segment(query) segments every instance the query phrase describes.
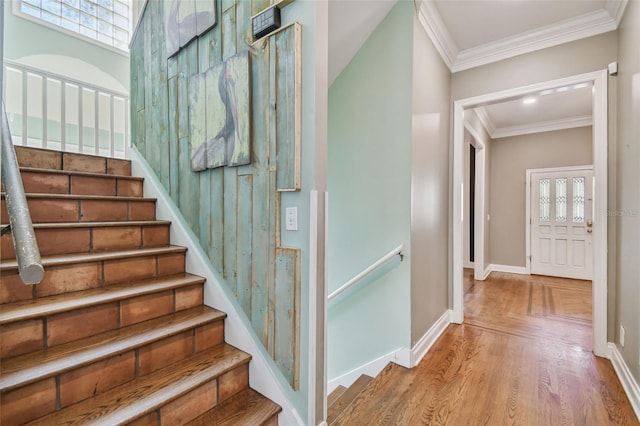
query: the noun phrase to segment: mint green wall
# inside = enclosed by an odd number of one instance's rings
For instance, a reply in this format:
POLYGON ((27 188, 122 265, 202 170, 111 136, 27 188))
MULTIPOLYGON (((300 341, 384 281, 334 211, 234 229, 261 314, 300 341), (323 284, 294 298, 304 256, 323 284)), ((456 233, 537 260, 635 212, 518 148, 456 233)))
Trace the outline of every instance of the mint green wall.
POLYGON ((410 344, 410 221, 412 77, 413 2, 398 2, 329 89, 328 160, 329 226, 328 245, 328 292, 333 291, 398 245, 404 244, 406 256, 404 261, 377 280, 340 302, 328 312, 328 376, 330 380, 379 357, 410 344))
POLYGON ((58 55, 62 57, 69 57, 84 61, 94 66, 113 77, 125 88, 129 88, 129 59, 127 55, 118 53, 45 26, 33 22, 13 14, 12 10, 14 1, 5 1, 4 57, 9 59, 16 60, 29 56, 38 55, 58 55))
MULTIPOLYGON (((134 36, 131 55, 131 74, 132 142, 154 171, 209 257, 218 282, 236 296, 236 311, 227 314, 242 316, 252 325, 254 340, 262 346, 263 355, 275 359, 271 367, 276 374, 290 355, 298 356, 292 347, 287 354, 277 351, 294 339, 278 339, 279 330, 286 329, 288 316, 298 313, 299 351, 298 385, 285 388, 289 382, 282 374, 273 385, 284 389, 302 418, 307 418, 309 390, 309 301, 310 191, 322 184, 316 179, 318 163, 313 154, 317 151, 315 120, 317 114, 314 94, 316 83, 315 44, 316 2, 296 1, 282 9, 282 27, 297 22, 301 25, 302 82, 301 95, 301 191, 277 192, 275 174, 279 171, 281 147, 276 130, 286 118, 275 114, 269 101, 270 87, 270 62, 275 68, 278 36, 268 37, 252 44, 250 17, 269 6, 269 0, 216 1, 218 21, 214 27, 189 43, 174 56, 166 60, 163 3, 153 1, 147 2, 138 32, 134 36), (189 103, 189 78, 247 49, 251 51, 252 164, 239 167, 224 167, 197 172, 191 170, 191 119, 202 113, 189 103), (300 250, 299 306, 284 310, 281 287, 274 291, 273 272, 277 274, 279 262, 275 260, 273 236, 280 230, 280 246, 300 250), (285 231, 284 222, 286 207, 298 207, 298 231, 285 231), (281 217, 281 226, 275 231, 275 217, 281 217), (265 268, 264 259, 271 259, 265 268)), ((273 68, 275 85, 284 72, 273 68)), ((283 49, 282 55, 293 54, 293 50, 283 49)))

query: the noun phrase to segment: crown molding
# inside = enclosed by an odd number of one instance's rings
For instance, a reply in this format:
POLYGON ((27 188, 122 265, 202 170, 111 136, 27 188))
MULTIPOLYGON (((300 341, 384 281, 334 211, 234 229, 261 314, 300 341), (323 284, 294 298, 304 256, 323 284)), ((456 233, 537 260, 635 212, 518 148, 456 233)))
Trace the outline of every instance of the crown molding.
POLYGON ((496 127, 487 111, 485 107, 481 106, 474 109, 476 113, 478 118, 482 124, 489 135, 493 138, 493 135, 496 131, 496 127))
POLYGON ((452 73, 484 65, 546 48, 616 30, 627 6, 629 0, 618 0, 611 2, 607 2, 606 8, 569 19, 550 25, 461 51, 453 40, 433 0, 422 0, 418 17, 437 50, 452 73))
POLYGON ((451 36, 436 7, 433 0, 422 0, 419 10, 418 18, 448 68, 452 70, 455 61, 459 53, 459 49, 451 36))
POLYGON ((588 116, 576 117, 572 118, 542 122, 525 125, 514 126, 498 128, 493 132, 490 132, 492 139, 496 139, 515 136, 561 130, 588 126, 592 126, 593 124, 592 116, 588 116))
POLYGON ((619 0, 614 2, 606 2, 605 7, 606 10, 609 14, 615 21, 617 27, 621 21, 625 11, 628 4, 628 0, 619 0))
POLYGON ((451 71, 456 72, 510 58, 519 55, 528 53, 615 30, 618 26, 614 19, 603 9, 555 24, 479 46, 461 51, 453 64, 451 71))

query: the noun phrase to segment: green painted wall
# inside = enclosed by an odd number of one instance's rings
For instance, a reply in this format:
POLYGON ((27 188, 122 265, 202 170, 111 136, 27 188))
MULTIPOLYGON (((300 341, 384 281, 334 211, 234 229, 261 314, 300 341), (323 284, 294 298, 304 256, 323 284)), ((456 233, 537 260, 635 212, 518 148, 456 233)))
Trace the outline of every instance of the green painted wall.
POLYGON ((351 295, 330 309, 328 329, 328 378, 332 379, 401 347, 410 347, 410 239, 412 111, 413 29, 413 3, 399 2, 374 32, 329 89, 328 174, 329 210, 328 263, 328 292, 333 291, 398 245, 405 244, 405 261, 387 268, 387 273, 372 282, 362 290, 351 295))
MULTIPOLYGON (((69 58, 84 62, 95 67, 98 71, 106 74, 114 79, 124 88, 129 88, 129 59, 126 53, 119 53, 34 22, 13 14, 12 10, 15 0, 3 1, 5 15, 4 48, 4 57, 13 60, 23 60, 27 58, 46 54, 50 58, 56 58, 57 64, 49 64, 59 69, 65 69, 65 60, 69 58)), ((94 84, 106 86, 98 81, 94 84)))
POLYGON ((250 17, 269 5, 269 0, 217 0, 217 25, 184 47, 177 55, 167 60, 164 31, 164 8, 162 2, 149 1, 132 44, 131 61, 132 142, 145 158, 179 209, 218 273, 220 282, 225 283, 236 295, 240 315, 246 315, 254 330, 256 340, 263 343, 265 352, 272 356, 285 377, 294 384, 288 395, 304 419, 307 411, 308 367, 309 288, 309 208, 310 192, 315 186, 315 99, 314 27, 316 3, 304 1, 296 1, 282 9, 282 28, 297 21, 301 28, 301 147, 300 190, 288 192, 276 191, 277 180, 288 145, 283 138, 282 124, 293 122, 292 117, 283 115, 285 104, 278 105, 285 76, 280 67, 285 57, 294 53, 291 48, 281 46, 283 39, 276 35, 252 44, 250 17), (189 103, 189 78, 248 48, 251 56, 252 164, 238 167, 225 167, 193 173, 190 166, 190 118, 199 116, 189 103), (285 231, 284 212, 287 207, 298 207, 298 231, 285 231), (300 275, 293 293, 283 298, 282 287, 291 286, 296 274, 300 275), (287 329, 283 322, 295 318, 295 330, 287 329), (295 255, 299 260, 297 271, 290 262, 295 255), (295 296, 297 305, 281 303, 295 296), (298 344, 293 343, 290 331, 298 334, 298 344), (293 379, 291 369, 298 370, 293 379))

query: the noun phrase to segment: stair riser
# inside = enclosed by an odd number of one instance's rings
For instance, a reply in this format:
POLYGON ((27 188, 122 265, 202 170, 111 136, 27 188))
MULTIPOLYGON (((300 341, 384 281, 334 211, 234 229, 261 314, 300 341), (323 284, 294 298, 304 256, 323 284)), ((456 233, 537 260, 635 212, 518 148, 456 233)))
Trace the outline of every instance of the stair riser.
POLYGON ((35 286, 28 286, 23 284, 16 270, 7 271, 2 273, 2 284, 0 288, 0 302, 5 303, 22 300, 96 288, 143 279, 179 274, 185 271, 185 252, 127 258, 121 259, 46 267, 44 277, 41 283, 35 286))
POLYGON ((88 155, 34 149, 17 146, 15 148, 19 166, 48 169, 110 174, 115 175, 130 176, 131 172, 131 166, 130 161, 125 160, 99 157, 88 155))
MULTIPOLYGON (((35 228, 35 234, 41 256, 89 252, 98 252, 123 249, 131 249, 164 246, 169 244, 169 224, 163 225, 119 226, 118 227, 108 226, 84 228, 61 228, 49 229, 35 228)), ((1 251, 0 255, 2 260, 15 259, 15 254, 11 232, 1 236, 1 251)))
MULTIPOLYGON (((28 198, 28 205, 33 223, 87 222, 98 221, 146 221, 155 220, 155 201, 151 200, 94 200, 68 199, 28 198)), ((3 222, 7 222, 6 202, 3 196, 0 213, 3 222)))
POLYGON ((129 197, 141 197, 143 190, 143 181, 130 179, 114 177, 101 177, 70 175, 65 175, 50 173, 35 172, 22 170, 21 174, 25 193, 69 194, 78 195, 126 196, 129 197))
MULTIPOLYGON (((133 297, 100 305, 78 309, 45 317, 24 320, 0 326, 0 359, 33 352, 101 333, 195 307, 203 304, 203 288, 201 284, 193 286, 133 297)), ((211 342, 202 336, 197 338, 199 347, 207 347, 211 342)), ((146 371, 153 371, 155 368, 148 367, 146 371)))
MULTIPOLYGON (((83 365, 51 378, 47 378, 25 386, 11 390, 2 394, 3 407, 1 425, 19 424, 56 411, 55 404, 50 404, 51 400, 60 402, 60 409, 108 390, 173 363, 182 361, 192 355, 222 343, 224 334, 224 324, 222 319, 158 341, 88 365, 83 365), (26 397, 33 389, 37 389, 46 396, 38 407, 34 407, 30 397, 26 397)), ((217 381, 212 381, 213 387, 217 391, 217 381)))
POLYGON ((174 426, 180 426, 185 424, 211 409, 216 405, 221 403, 249 386, 248 381, 249 372, 247 363, 222 375, 216 380, 207 383, 193 390, 179 398, 169 403, 155 411, 144 416, 131 424, 136 426, 143 425, 174 426))

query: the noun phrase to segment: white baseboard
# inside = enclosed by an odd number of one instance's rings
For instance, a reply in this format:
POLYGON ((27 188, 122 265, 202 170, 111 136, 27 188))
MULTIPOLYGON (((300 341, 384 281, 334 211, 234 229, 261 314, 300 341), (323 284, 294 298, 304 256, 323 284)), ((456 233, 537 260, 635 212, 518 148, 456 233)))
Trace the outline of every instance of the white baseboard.
POLYGON ((511 273, 515 274, 530 275, 527 271, 526 267, 513 266, 509 265, 492 264, 488 266, 490 272, 496 271, 494 272, 500 272, 511 273))
POLYGON ((400 348, 396 350, 371 361, 329 381, 328 384, 327 393, 330 394, 339 386, 349 387, 363 374, 373 377, 376 377, 384 368, 389 362, 394 362, 402 365, 398 360, 407 358, 406 353, 409 351, 405 348, 400 348))
POLYGON ((640 386, 633 376, 617 347, 615 343, 608 343, 610 354, 610 359, 613 365, 615 371, 624 389, 638 420, 640 421, 640 386))
POLYGON ((486 280, 489 276, 492 271, 491 266, 490 264, 483 272, 483 274, 481 278, 478 280, 482 281, 486 280))
POLYGON ((474 268, 474 262, 464 261, 463 262, 463 268, 474 268))
POLYGON ((452 311, 448 309, 432 326, 415 345, 412 349, 411 354, 411 367, 416 367, 440 336, 446 329, 451 322, 451 317, 452 311))
POLYGON ((158 220, 171 220, 170 235, 172 244, 188 247, 186 258, 186 271, 206 278, 204 294, 205 304, 226 313, 225 326, 225 342, 251 354, 252 358, 250 365, 250 384, 252 388, 261 393, 282 407, 282 411, 279 415, 279 423, 286 425, 305 425, 287 394, 288 384, 254 332, 249 321, 231 291, 211 265, 210 261, 199 243, 198 239, 188 226, 184 218, 146 161, 135 147, 131 147, 132 176, 144 177, 144 189, 145 197, 157 198, 156 209, 158 220))

